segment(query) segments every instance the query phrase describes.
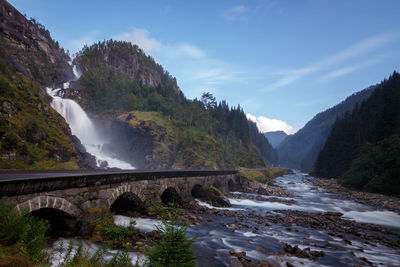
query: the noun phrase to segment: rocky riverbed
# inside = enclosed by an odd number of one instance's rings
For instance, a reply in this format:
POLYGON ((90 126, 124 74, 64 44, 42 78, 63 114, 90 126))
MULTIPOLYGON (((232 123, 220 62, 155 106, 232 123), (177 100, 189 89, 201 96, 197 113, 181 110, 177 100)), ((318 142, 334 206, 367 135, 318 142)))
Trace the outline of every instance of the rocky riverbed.
POLYGON ((334 179, 330 179, 315 178, 308 180, 315 185, 322 188, 326 189, 328 192, 337 194, 339 198, 348 199, 353 200, 360 203, 370 205, 383 210, 388 210, 393 211, 400 214, 400 198, 397 197, 374 193, 359 191, 352 190, 342 186, 334 179))
MULTIPOLYGON (((209 200, 205 192, 199 192, 201 199, 184 204, 182 219, 190 224, 187 235, 197 238, 194 248, 198 257, 198 266, 357 266, 400 266, 400 216, 388 210, 383 210, 376 207, 358 203, 350 199, 343 199, 335 193, 328 192, 311 181, 302 174, 297 173, 276 178, 276 186, 268 186, 256 183, 249 183, 238 192, 232 192, 226 195, 224 201, 218 201, 214 194, 209 200), (225 204, 229 201, 230 205, 225 204)), ((141 252, 145 246, 150 244, 150 240, 157 240, 159 237, 154 226, 161 221, 158 215, 151 213, 135 215, 136 226, 141 231, 127 243, 120 246, 129 245, 132 249, 130 256, 135 261, 143 258, 141 252)), ((128 225, 132 217, 114 216, 114 221, 120 225, 128 225)))

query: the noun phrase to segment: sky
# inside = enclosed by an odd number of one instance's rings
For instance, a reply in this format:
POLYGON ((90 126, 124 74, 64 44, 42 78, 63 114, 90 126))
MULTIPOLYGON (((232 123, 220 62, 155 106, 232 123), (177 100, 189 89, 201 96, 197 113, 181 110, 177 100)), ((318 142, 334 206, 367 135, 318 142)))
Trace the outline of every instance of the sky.
POLYGON ((388 77, 395 70, 400 72, 400 0, 286 0, 201 0, 157 0, 136 1, 120 0, 109 1, 97 0, 9 0, 10 3, 29 18, 33 17, 49 30, 53 38, 72 53, 79 51, 83 46, 105 39, 125 40, 136 44, 163 66, 172 76, 176 77, 181 90, 189 99, 200 98, 203 92, 211 92, 218 101, 226 99, 231 106, 241 105, 250 120, 256 121, 261 132, 281 130, 293 135, 318 113, 339 103, 352 94, 377 83, 388 77))

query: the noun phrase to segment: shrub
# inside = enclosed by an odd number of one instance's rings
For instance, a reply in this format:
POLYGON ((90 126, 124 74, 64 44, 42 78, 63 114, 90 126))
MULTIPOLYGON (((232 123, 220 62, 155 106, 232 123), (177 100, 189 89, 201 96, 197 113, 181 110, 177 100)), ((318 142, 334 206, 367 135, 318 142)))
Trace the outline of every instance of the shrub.
POLYGON ((2 147, 6 149, 13 149, 17 147, 18 145, 18 140, 19 140, 16 134, 12 132, 8 134, 7 134, 2 142, 2 147))
POLYGON ((179 219, 180 215, 180 211, 176 207, 172 205, 166 212, 162 220, 162 224, 157 226, 157 230, 161 236, 160 241, 156 242, 152 241, 153 247, 146 250, 145 253, 148 259, 146 263, 147 266, 162 267, 172 267, 195 266, 197 257, 194 254, 194 250, 192 246, 195 241, 195 238, 188 238, 186 235, 188 226, 179 219))
POLYGON ((49 230, 49 226, 48 222, 36 218, 24 212, 20 213, 14 209, 16 206, 7 204, 4 198, 0 200, 0 246, 11 253, 0 254, 0 260, 3 260, 9 257, 12 257, 13 252, 20 253, 29 256, 33 263, 42 261, 45 255, 42 251, 47 244, 47 240, 46 235, 49 230))
POLYGON ((108 262, 103 258, 108 247, 99 248, 96 252, 92 254, 87 250, 83 248, 82 243, 75 249, 74 248, 72 241, 70 241, 68 247, 64 248, 62 243, 57 251, 61 254, 64 254, 62 262, 57 267, 80 267, 84 266, 89 267, 133 267, 127 251, 126 250, 115 254, 112 259, 108 262))

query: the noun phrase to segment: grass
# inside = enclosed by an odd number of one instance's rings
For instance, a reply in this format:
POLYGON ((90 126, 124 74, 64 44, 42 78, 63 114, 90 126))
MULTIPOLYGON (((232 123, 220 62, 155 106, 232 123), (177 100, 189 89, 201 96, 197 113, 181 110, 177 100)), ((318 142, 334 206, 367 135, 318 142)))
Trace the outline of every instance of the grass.
POLYGON ((47 105, 44 100, 44 93, 37 83, 29 81, 21 74, 14 71, 4 63, 0 63, 0 83, 4 85, 8 93, 0 95, 0 103, 7 102, 13 111, 12 117, 6 117, 2 116, 0 119, 1 133, 6 138, 1 139, 0 148, 0 166, 1 169, 77 169, 75 149, 68 135, 68 125, 59 114, 47 105), (54 156, 56 154, 62 157, 62 161, 57 161, 54 156), (11 159, 4 155, 12 155, 11 159))
POLYGON ((268 168, 270 169, 262 170, 241 170, 237 175, 240 177, 250 180, 260 182, 266 184, 273 184, 272 179, 283 175, 288 173, 289 170, 285 168, 268 168))

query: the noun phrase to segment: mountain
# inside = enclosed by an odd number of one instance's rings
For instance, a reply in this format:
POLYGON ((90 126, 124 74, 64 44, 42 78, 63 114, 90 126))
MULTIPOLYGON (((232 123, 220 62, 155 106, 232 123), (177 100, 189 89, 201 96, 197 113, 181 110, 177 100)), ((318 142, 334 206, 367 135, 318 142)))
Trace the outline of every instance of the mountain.
MULTIPOLYGON (((49 105, 52 99, 46 92, 46 87, 57 88, 57 96, 71 99, 78 103, 89 115, 90 123, 94 122, 97 135, 107 142, 95 147, 109 156, 128 162, 138 168, 153 169, 183 168, 210 169, 223 169, 243 167, 265 167, 269 161, 273 162, 276 153, 262 134, 249 123, 241 107, 231 107, 224 101, 217 102, 212 94, 205 92, 201 99, 190 100, 185 97, 172 76, 137 46, 127 42, 108 40, 84 47, 72 61, 68 54, 50 35, 44 26, 32 19, 28 20, 6 1, 0 1, 0 168, 9 169, 61 169, 92 168, 96 167, 95 158, 87 153, 85 147, 76 136, 71 135, 70 125, 49 105), (74 70, 82 73, 80 77, 76 76, 74 70)), ((66 110, 65 114, 72 114, 66 110)))
POLYGON ((288 136, 284 131, 274 131, 272 132, 268 132, 264 133, 265 136, 271 145, 275 148, 288 136))
POLYGON ((400 95, 400 73, 394 72, 388 79, 379 84, 369 98, 356 107, 352 112, 348 112, 343 116, 336 119, 329 136, 317 159, 313 174, 322 177, 330 177, 339 178, 343 184, 354 188, 399 195, 400 189, 400 95))
POLYGON ((61 116, 48 105, 49 99, 42 86, 53 84, 60 84, 64 81, 70 79, 73 75, 71 68, 68 63, 69 57, 61 47, 51 37, 48 31, 34 20, 28 20, 6 1, 0 1, 0 8, 0 156, 0 169, 72 169, 93 167, 93 159, 85 151, 76 137, 72 136, 68 125, 61 116))
POLYGON ((105 127, 104 131, 112 136, 109 144, 104 147, 109 153, 120 155, 122 159, 140 168, 155 169, 164 168, 206 168, 217 169, 244 166, 263 167, 266 161, 273 161, 273 149, 258 131, 252 131, 244 113, 240 106, 232 108, 224 101, 217 103, 212 95, 205 92, 200 100, 187 100, 180 90, 175 79, 149 56, 145 55, 139 47, 128 42, 108 40, 84 48, 73 61, 82 71, 82 76, 70 85, 73 90, 66 94, 75 99, 105 127))
POLYGON ((281 144, 277 146, 279 162, 281 166, 293 168, 308 172, 311 170, 321 149, 325 143, 332 127, 337 117, 343 116, 346 112, 350 112, 354 109, 356 105, 368 98, 373 92, 376 86, 372 86, 348 97, 339 104, 318 114, 301 129, 293 135, 287 136, 281 144))

